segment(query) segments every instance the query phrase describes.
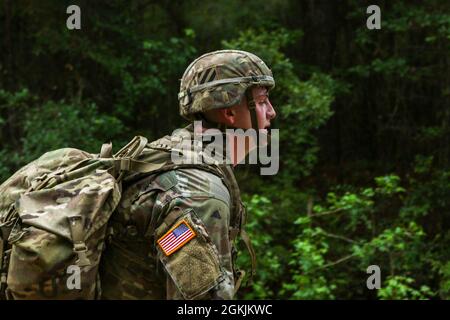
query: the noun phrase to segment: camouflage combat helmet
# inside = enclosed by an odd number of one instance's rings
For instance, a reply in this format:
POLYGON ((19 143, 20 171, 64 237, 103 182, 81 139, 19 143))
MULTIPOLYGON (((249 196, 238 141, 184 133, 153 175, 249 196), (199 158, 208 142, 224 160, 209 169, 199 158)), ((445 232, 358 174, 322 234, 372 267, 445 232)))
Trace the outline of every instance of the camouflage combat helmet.
POLYGON ((246 93, 248 88, 256 85, 268 87, 269 91, 276 85, 271 71, 261 59, 252 53, 236 50, 221 50, 204 54, 192 62, 185 71, 181 80, 180 91, 178 95, 180 107, 180 115, 191 121, 197 119, 199 114, 208 110, 230 107, 239 103, 246 93))

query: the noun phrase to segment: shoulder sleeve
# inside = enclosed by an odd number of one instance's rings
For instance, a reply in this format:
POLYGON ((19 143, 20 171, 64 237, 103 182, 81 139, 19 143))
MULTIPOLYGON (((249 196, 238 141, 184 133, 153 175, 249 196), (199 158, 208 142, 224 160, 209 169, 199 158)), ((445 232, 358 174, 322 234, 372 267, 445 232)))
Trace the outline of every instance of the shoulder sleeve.
POLYGON ((170 177, 163 178, 174 182, 171 188, 159 194, 158 199, 160 206, 159 218, 155 230, 155 239, 158 256, 168 274, 167 287, 167 299, 232 299, 234 292, 234 282, 230 240, 229 236, 230 218, 230 196, 228 190, 218 177, 210 173, 194 169, 170 172, 170 177))

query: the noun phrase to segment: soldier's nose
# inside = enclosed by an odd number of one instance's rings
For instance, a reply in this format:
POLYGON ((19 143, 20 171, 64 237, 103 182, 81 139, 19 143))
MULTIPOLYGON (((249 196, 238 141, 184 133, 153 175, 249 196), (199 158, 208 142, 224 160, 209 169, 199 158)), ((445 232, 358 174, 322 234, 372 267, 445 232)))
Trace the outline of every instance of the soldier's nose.
POLYGON ((276 117, 276 113, 275 110, 270 102, 268 102, 269 106, 268 110, 267 111, 267 117, 271 120, 275 118, 276 117))

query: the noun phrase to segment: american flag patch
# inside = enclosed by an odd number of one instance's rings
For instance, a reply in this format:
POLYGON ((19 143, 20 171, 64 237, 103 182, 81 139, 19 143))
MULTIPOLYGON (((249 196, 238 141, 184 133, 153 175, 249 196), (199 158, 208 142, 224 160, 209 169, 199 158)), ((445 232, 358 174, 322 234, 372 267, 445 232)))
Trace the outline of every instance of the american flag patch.
POLYGON ((167 257, 179 249, 189 241, 196 236, 196 234, 185 220, 183 220, 178 223, 172 228, 163 236, 157 241, 158 244, 167 257))

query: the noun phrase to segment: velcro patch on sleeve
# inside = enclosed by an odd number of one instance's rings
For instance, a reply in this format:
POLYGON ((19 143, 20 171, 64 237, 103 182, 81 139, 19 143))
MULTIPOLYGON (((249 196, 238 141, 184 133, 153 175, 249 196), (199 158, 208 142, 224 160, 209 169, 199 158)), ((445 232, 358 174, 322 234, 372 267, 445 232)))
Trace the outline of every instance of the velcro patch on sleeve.
POLYGON ((185 245, 187 243, 196 236, 196 234, 189 224, 183 219, 179 222, 173 227, 157 241, 158 244, 166 256, 169 256, 185 245))

